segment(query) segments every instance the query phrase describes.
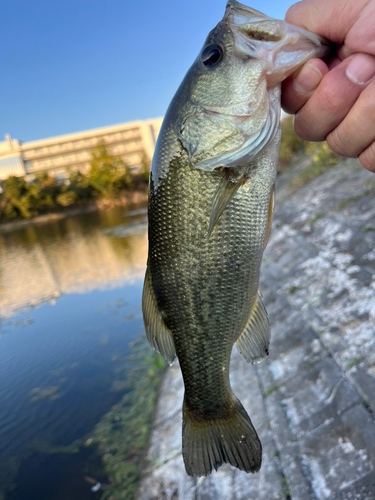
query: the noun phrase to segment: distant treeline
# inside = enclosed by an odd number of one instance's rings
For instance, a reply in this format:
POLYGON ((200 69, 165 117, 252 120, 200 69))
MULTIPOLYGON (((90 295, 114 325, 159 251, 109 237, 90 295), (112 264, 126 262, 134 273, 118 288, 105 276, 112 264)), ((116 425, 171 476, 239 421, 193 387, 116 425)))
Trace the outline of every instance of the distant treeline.
POLYGON ((32 217, 66 207, 97 199, 112 199, 118 196, 123 191, 146 189, 149 175, 150 163, 149 159, 144 154, 139 172, 135 175, 130 173, 128 165, 118 156, 110 155, 104 143, 100 143, 93 150, 89 170, 86 174, 79 171, 70 171, 67 178, 60 179, 47 173, 38 174, 31 180, 21 177, 12 176, 1 182, 0 207, 0 222, 10 221, 18 219, 28 219, 32 217))

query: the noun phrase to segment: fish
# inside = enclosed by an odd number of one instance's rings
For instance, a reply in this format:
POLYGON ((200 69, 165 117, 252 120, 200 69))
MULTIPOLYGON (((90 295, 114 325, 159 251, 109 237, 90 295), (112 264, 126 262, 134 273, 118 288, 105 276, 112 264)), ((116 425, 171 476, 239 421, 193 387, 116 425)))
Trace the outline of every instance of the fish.
POLYGON ((259 287, 261 259, 269 237, 274 209, 274 192, 280 143, 280 104, 281 82, 310 58, 323 56, 328 50, 328 43, 321 37, 267 16, 234 0, 229 0, 226 6, 224 17, 208 35, 197 58, 187 73, 171 102, 164 119, 154 152, 149 180, 148 229, 149 250, 142 299, 144 326, 149 343, 171 364, 178 357, 185 388, 182 412, 182 450, 186 473, 191 476, 206 476, 226 462, 243 471, 254 473, 261 468, 262 445, 249 416, 231 389, 229 378, 231 352, 234 344, 248 363, 258 363, 269 353, 270 325, 259 287))

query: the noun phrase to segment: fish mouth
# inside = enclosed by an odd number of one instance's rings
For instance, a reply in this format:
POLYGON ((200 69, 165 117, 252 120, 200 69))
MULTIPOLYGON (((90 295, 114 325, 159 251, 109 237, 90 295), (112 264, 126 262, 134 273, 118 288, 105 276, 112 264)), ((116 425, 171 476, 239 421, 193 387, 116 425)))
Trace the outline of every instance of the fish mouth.
POLYGON ((234 34, 236 55, 242 59, 254 58, 263 61, 268 88, 278 84, 312 57, 322 57, 329 52, 330 44, 326 39, 301 28, 288 24, 284 21, 271 18, 260 12, 244 5, 235 0, 228 0, 223 20, 234 34))

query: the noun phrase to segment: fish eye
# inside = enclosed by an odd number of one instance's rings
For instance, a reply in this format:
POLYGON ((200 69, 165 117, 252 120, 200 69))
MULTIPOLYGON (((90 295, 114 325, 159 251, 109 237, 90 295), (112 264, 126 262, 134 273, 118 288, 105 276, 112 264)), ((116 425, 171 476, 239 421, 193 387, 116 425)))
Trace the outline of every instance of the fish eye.
POLYGON ((211 44, 213 45, 208 45, 203 51, 201 55, 201 60, 204 66, 210 68, 211 68, 217 65, 222 59, 224 54, 223 50, 221 46, 217 44, 211 44))

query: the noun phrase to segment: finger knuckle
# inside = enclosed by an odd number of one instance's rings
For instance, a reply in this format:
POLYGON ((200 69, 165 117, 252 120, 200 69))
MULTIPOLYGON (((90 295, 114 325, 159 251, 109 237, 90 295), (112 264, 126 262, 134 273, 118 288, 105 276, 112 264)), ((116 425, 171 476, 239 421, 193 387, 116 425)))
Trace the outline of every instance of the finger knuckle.
POLYGON ((340 110, 342 106, 342 98, 336 87, 332 85, 332 83, 329 78, 322 79, 322 81, 318 89, 317 97, 326 113, 332 114, 336 114, 340 110))
POLYGON ((340 155, 347 155, 344 139, 341 134, 339 130, 336 129, 328 135, 326 139, 328 145, 333 152, 340 155))
POLYGON ((375 172, 375 142, 374 142, 358 156, 361 163, 364 167, 370 171, 375 172))
POLYGON ((327 143, 331 150, 335 153, 342 156, 353 157, 357 157, 359 151, 357 149, 355 144, 352 144, 350 137, 350 131, 348 131, 344 124, 340 124, 340 126, 333 130, 326 138, 327 143))
POLYGON ((301 138, 308 141, 314 139, 312 136, 311 131, 308 124, 312 122, 310 121, 309 116, 305 117, 306 113, 300 112, 295 115, 294 124, 294 129, 297 135, 301 138))

